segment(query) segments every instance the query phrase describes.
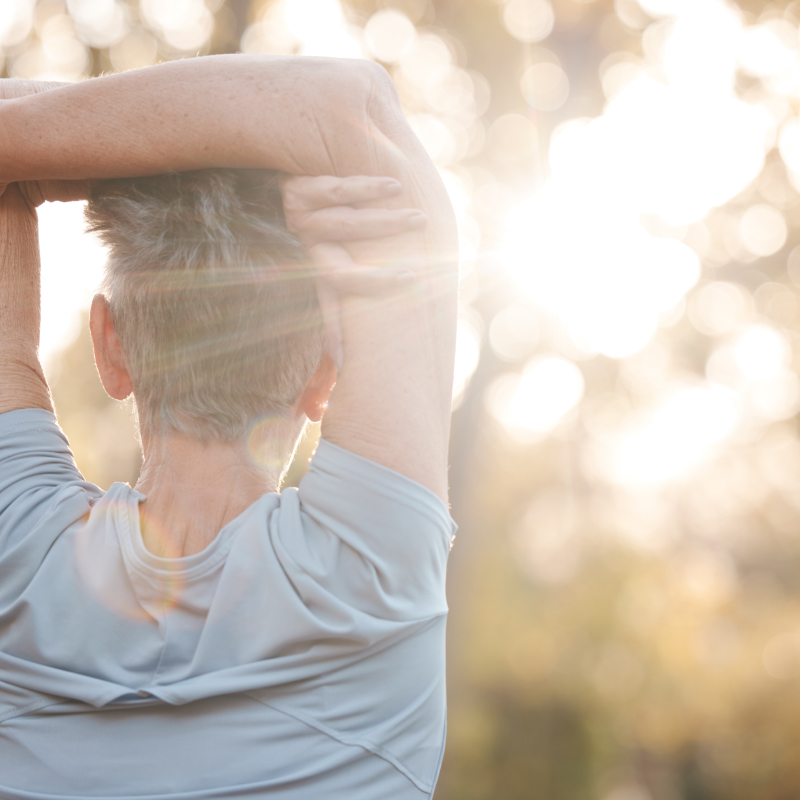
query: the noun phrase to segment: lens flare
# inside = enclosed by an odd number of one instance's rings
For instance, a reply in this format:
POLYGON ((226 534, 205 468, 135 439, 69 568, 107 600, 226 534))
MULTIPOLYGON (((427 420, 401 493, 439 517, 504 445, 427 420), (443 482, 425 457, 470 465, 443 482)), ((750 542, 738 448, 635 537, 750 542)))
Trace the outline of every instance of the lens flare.
POLYGON ((268 415, 254 422, 246 439, 246 445, 248 457, 252 464, 261 471, 280 475, 287 464, 286 441, 291 438, 292 429, 297 427, 284 417, 273 415, 268 415))
MULTIPOLYGON (((75 563, 83 585, 92 594, 96 601, 113 613, 123 618, 140 621, 153 620, 131 589, 126 577, 122 575, 120 580, 111 580, 110 576, 119 569, 119 550, 115 539, 112 547, 105 547, 106 529, 119 524, 134 526, 131 535, 140 537, 142 529, 146 529, 153 554, 164 559, 159 584, 160 596, 153 598, 161 612, 167 612, 178 604, 185 585, 177 561, 170 570, 170 561, 181 556, 159 519, 139 506, 138 520, 131 518, 128 498, 121 500, 105 501, 95 506, 89 519, 74 537, 75 563)), ((120 536, 126 536, 127 532, 121 532, 120 536)))

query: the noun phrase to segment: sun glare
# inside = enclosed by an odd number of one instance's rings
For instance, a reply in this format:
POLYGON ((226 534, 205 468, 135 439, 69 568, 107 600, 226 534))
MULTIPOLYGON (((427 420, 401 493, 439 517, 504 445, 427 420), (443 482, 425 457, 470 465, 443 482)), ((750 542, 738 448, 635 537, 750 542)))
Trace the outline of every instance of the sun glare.
POLYGON ((577 405, 583 396, 585 385, 581 372, 573 363, 561 357, 550 356, 529 361, 521 375, 509 373, 499 377, 490 388, 487 397, 489 411, 501 423, 511 436, 522 441, 533 441, 552 431, 567 413, 577 405))
MULTIPOLYGON (((642 10, 657 21, 645 24, 642 59, 627 53, 611 54, 599 67, 607 103, 600 117, 570 119, 553 130, 547 154, 549 178, 507 216, 502 262, 542 320, 559 320, 577 350, 623 360, 647 347, 662 325, 674 325, 687 308, 694 328, 709 336, 727 337, 712 354, 708 366, 709 383, 673 390, 620 436, 609 472, 625 483, 654 483, 674 478, 702 460, 739 425, 744 408, 760 419, 784 419, 797 407, 797 380, 788 369, 791 347, 775 327, 753 323, 755 311, 748 291, 722 280, 706 284, 687 304, 685 297, 701 278, 700 258, 707 255, 711 241, 703 222, 711 212, 737 196, 763 171, 766 153, 778 141, 795 184, 800 173, 800 125, 790 119, 777 135, 782 113, 753 95, 747 102, 735 94, 737 70, 786 83, 787 70, 795 69, 796 29, 781 21, 747 27, 740 12, 721 0, 638 0, 642 10)), ((776 190, 776 204, 755 203, 728 219, 725 243, 746 261, 779 253, 787 241, 788 227, 776 190)), ((503 376, 489 394, 489 409, 509 426, 539 431, 535 401, 525 389, 527 371, 520 377, 503 376)), ((490 330, 490 343, 501 358, 521 352, 499 317, 490 330)), ((560 99, 555 87, 538 107, 556 107, 560 99)), ((537 93, 528 88, 530 105, 537 106, 537 93)), ((538 90, 545 98, 547 83, 542 75, 538 90)), ((552 87, 561 80, 550 64, 552 87)), ((559 391, 549 385, 555 408, 559 391)))
POLYGON ((657 329, 661 313, 673 307, 698 280, 700 272, 699 259, 690 248, 676 240, 650 236, 628 209, 607 205, 601 195, 575 192, 556 180, 515 211, 511 219, 504 254, 505 262, 520 286, 533 301, 563 321, 575 343, 583 348, 615 358, 625 357, 645 346, 657 329))
POLYGON ((83 203, 54 203, 41 206, 38 211, 42 270, 42 318, 40 342, 41 359, 46 369, 52 356, 67 346, 79 332, 81 309, 87 308, 100 282, 105 261, 105 250, 95 237, 83 233, 83 203))
POLYGON ((677 390, 657 408, 632 425, 632 430, 621 439, 611 466, 613 474, 625 484, 651 484, 674 478, 703 459, 713 447, 733 432, 739 419, 739 413, 734 393, 720 387, 701 385, 677 390))

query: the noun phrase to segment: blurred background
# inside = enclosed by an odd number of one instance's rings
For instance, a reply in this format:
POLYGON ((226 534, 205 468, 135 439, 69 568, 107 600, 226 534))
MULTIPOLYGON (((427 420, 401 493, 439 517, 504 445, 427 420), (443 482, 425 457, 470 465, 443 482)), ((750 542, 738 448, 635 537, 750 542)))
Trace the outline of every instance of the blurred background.
MULTIPOLYGON (((68 81, 206 53, 235 52, 344 56, 378 60, 393 76, 410 122, 441 171, 459 218, 462 279, 452 453, 452 513, 460 527, 449 570, 449 739, 436 800, 735 800, 800 798, 800 390, 800 39, 800 3, 704 0, 0 0, 0 44, 4 76, 68 81)), ((108 401, 93 370, 85 310, 100 275, 104 252, 82 229, 80 203, 41 208, 43 267, 43 355, 59 415, 85 476, 106 488, 113 480, 135 482, 140 464, 129 407, 108 401)), ((302 447, 289 482, 300 479, 314 436, 302 447)))

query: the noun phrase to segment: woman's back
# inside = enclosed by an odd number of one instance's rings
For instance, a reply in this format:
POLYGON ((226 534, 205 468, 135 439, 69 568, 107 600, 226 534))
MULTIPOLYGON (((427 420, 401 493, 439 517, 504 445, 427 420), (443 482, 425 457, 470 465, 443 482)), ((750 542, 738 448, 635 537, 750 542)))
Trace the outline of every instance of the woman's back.
POLYGON ((82 479, 52 414, 38 408, 0 414, 0 572, 10 576, 0 591, 0 668, 7 683, 0 683, 0 795, 7 797, 236 797, 417 798, 431 795, 441 759, 445 721, 444 652, 444 573, 452 527, 444 503, 414 481, 323 441, 300 488, 265 494, 229 524, 204 551, 182 559, 157 558, 144 547, 139 526, 140 493, 118 483, 105 494, 82 479))

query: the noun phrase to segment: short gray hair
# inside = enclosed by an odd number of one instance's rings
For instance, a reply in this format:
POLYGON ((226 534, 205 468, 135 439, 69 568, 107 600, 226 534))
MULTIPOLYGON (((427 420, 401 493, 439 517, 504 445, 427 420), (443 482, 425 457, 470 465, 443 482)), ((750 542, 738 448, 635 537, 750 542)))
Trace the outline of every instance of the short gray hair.
POLYGON ((324 352, 322 323, 307 255, 297 240, 286 230, 276 173, 262 170, 215 169, 97 182, 85 212, 89 230, 97 233, 109 250, 102 290, 128 362, 141 427, 155 436, 177 431, 205 440, 211 438, 233 440, 246 436, 256 420, 269 416, 285 419, 319 364, 324 352))

